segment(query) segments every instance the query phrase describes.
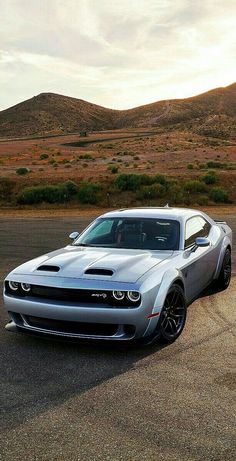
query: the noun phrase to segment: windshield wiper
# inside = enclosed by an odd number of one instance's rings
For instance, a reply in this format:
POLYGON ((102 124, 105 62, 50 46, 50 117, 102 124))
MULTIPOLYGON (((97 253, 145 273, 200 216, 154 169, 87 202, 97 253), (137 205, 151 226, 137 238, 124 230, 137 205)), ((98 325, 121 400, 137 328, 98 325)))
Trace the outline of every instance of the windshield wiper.
POLYGON ((78 244, 74 244, 74 246, 91 247, 95 246, 93 245, 92 245, 84 243, 80 243, 78 244))

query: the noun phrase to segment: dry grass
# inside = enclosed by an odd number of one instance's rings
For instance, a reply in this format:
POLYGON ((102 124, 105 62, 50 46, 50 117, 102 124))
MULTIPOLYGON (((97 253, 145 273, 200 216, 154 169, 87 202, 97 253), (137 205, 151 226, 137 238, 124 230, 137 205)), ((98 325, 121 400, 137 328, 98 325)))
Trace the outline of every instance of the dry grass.
MULTIPOLYGON (((16 191, 23 187, 32 185, 63 182, 68 179, 72 179, 78 183, 83 180, 101 182, 101 183, 114 181, 115 175, 111 173, 112 166, 118 166, 118 173, 142 173, 151 174, 162 173, 178 179, 195 179, 202 175, 201 165, 209 161, 218 161, 226 163, 236 163, 236 142, 210 138, 187 132, 174 131, 170 133, 158 133, 154 130, 135 129, 137 130, 116 130, 105 133, 101 132, 94 133, 87 138, 80 138, 76 135, 52 137, 36 140, 20 140, 0 142, 0 176, 13 179, 16 184, 16 191), (28 167, 31 171, 27 175, 18 176, 15 171, 20 167, 28 167), (76 147, 69 144, 82 142, 83 146, 76 147), (46 153, 49 157, 40 161, 40 156, 46 153), (188 169, 188 164, 193 164, 193 169, 188 169)), ((232 199, 236 200, 236 170, 217 170, 221 185, 227 189, 232 199)))

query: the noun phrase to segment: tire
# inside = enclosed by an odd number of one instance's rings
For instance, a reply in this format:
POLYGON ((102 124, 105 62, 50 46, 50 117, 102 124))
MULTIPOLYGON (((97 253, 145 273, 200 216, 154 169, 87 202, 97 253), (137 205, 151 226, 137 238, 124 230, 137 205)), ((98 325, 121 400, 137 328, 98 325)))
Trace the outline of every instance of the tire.
POLYGON ((183 289, 177 284, 173 284, 168 291, 161 313, 158 323, 155 330, 153 334, 146 339, 145 344, 153 344, 157 342, 167 343, 172 343, 179 337, 183 330, 185 325, 187 312, 187 307, 183 289))
POLYGON ((229 286, 231 278, 231 252, 229 248, 227 248, 225 252, 221 268, 219 276, 217 280, 216 279, 217 287, 221 289, 225 289, 229 286))

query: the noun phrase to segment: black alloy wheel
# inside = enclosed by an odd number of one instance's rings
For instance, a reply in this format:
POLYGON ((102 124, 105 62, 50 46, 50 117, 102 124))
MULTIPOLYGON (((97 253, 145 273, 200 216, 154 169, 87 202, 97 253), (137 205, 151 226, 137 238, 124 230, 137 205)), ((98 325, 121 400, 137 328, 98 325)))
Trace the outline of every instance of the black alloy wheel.
POLYGON ((187 310, 186 302, 183 289, 177 284, 173 284, 168 291, 155 331, 150 336, 143 339, 144 344, 148 345, 152 345, 158 342, 171 343, 175 341, 179 337, 183 330, 185 325, 187 310))
POLYGON ((231 278, 231 252, 229 248, 227 248, 224 256, 221 269, 217 282, 218 287, 222 289, 226 289, 229 286, 231 278))
POLYGON ((186 319, 187 310, 185 298, 183 290, 179 285, 175 284, 169 289, 166 297, 159 321, 160 337, 166 342, 172 342, 176 340, 181 333, 184 327, 186 319))

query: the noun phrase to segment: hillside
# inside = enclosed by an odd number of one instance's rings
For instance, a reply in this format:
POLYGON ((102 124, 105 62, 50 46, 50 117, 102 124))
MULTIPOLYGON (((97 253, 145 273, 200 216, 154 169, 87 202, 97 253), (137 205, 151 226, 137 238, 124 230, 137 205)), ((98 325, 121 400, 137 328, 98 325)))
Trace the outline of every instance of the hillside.
POLYGON ((32 98, 0 112, 0 137, 17 137, 35 135, 41 135, 60 134, 68 132, 77 132, 81 130, 86 130, 90 129, 102 130, 107 127, 113 127, 114 123, 115 111, 75 98, 59 95, 52 93, 43 93, 32 98))
POLYGON ((52 93, 43 93, 39 95, 0 112, 0 137, 15 137, 71 133, 86 130, 104 130, 139 127, 162 127, 166 130, 174 128, 183 129, 207 136, 230 138, 235 137, 236 129, 236 82, 228 87, 215 89, 195 97, 180 99, 161 101, 127 110, 114 110, 102 107, 82 100, 52 93))

